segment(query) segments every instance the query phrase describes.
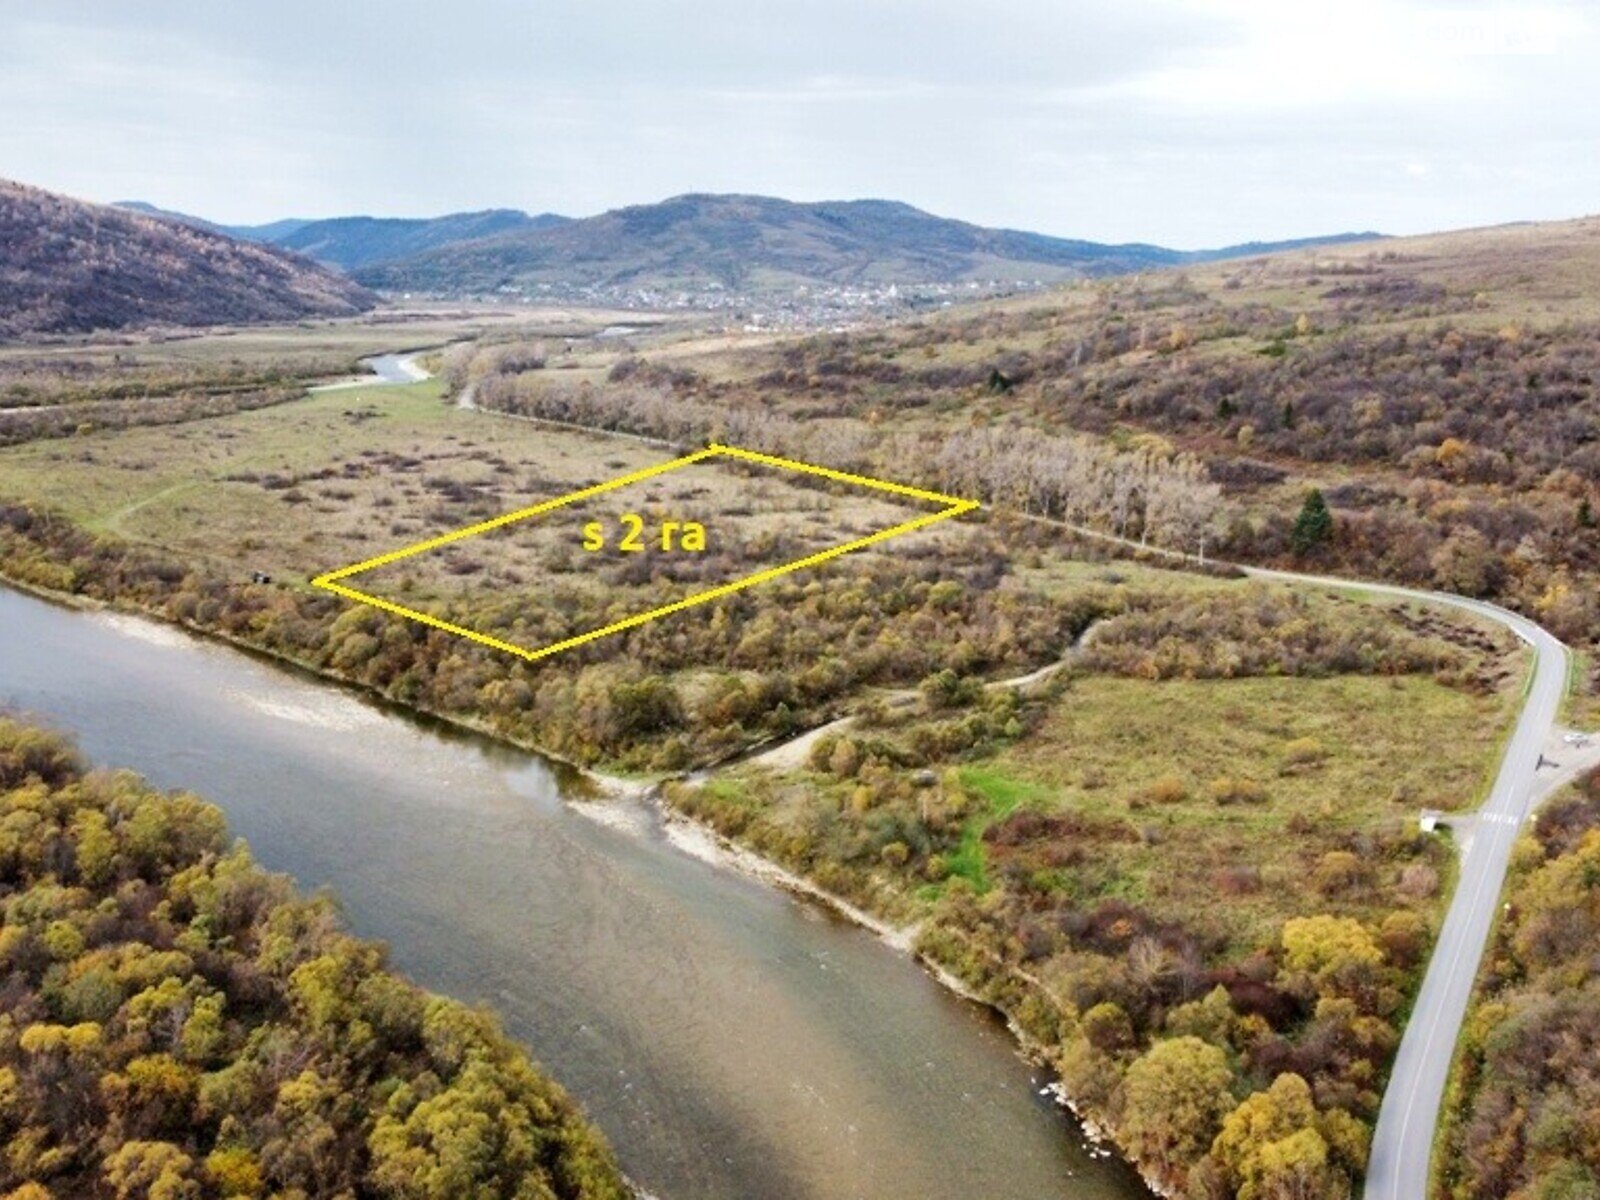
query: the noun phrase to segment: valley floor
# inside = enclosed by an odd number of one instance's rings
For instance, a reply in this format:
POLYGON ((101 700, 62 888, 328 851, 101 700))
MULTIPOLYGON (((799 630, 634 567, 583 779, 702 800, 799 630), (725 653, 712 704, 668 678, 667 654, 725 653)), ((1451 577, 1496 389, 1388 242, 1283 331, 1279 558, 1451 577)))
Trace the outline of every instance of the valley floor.
MULTIPOLYGON (((1325 1187, 1360 1176, 1399 1022, 1423 969, 1455 868, 1449 849, 1415 831, 1418 809, 1467 810, 1485 794, 1520 677, 1512 644, 1473 620, 1431 616, 1406 599, 1337 596, 1120 558, 1058 530, 1005 517, 924 536, 895 560, 871 554, 711 613, 536 669, 302 590, 301 582, 330 566, 651 460, 650 447, 466 411, 448 402, 436 382, 346 390, 164 430, 133 429, 29 443, 0 453, 8 508, 0 548, 8 575, 33 585, 131 605, 283 656, 408 705, 588 764, 670 774, 776 739, 786 746, 700 783, 668 785, 670 803, 885 922, 920 927, 919 951, 1005 1012, 1062 1073, 1067 1091, 1163 1187, 1229 1185, 1256 1169, 1259 1146, 1229 1140, 1263 1103, 1281 1106, 1289 1135, 1318 1144, 1325 1187), (1166 1100, 1175 1088, 1194 1109, 1186 1124, 1166 1100)), ((551 628, 560 607, 662 595, 694 578, 616 573, 598 589, 558 546, 534 540, 397 581, 407 596, 488 628, 551 628), (501 607, 477 598, 486 580, 518 603, 501 607)), ((776 540, 804 546, 805 519, 824 498, 765 479, 720 492, 713 480, 694 499, 739 526, 740 554, 776 540)), ((865 527, 878 515, 853 507, 845 520, 865 527)))

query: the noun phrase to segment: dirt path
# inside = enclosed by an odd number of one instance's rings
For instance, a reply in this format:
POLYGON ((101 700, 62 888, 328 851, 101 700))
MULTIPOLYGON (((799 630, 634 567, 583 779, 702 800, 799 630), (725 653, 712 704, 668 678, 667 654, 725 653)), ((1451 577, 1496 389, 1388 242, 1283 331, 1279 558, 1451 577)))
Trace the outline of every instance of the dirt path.
MULTIPOLYGON (((796 769, 807 765, 813 746, 825 737, 842 733, 859 719, 859 715, 852 712, 735 761, 736 765, 754 765, 776 771, 796 769)), ((1077 661, 1100 622, 1095 622, 1088 627, 1063 658, 1019 676, 989 681, 983 685, 986 690, 1007 689, 1024 690, 1047 681, 1077 661)), ((901 689, 887 694, 883 699, 890 707, 905 708, 917 703, 918 693, 912 689, 901 689)))

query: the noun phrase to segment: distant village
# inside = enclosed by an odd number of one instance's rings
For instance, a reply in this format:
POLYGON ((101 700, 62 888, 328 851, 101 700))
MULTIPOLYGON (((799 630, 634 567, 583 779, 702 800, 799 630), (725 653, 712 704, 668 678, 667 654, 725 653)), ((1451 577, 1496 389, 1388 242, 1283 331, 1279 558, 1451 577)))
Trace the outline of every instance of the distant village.
POLYGON ((681 288, 578 284, 504 285, 486 299, 529 304, 580 304, 590 307, 658 312, 678 311, 726 314, 729 326, 746 331, 831 329, 841 331, 911 313, 1037 290, 1051 285, 1039 280, 990 280, 917 284, 797 285, 789 290, 734 290, 715 284, 681 288))

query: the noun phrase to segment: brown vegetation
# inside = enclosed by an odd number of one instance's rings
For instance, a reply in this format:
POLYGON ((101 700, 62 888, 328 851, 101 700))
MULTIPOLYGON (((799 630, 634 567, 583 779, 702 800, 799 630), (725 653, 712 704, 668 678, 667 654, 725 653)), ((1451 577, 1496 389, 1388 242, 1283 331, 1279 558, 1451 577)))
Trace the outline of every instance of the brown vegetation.
MULTIPOLYGON (((952 663, 968 673, 1028 669, 1058 654, 1101 611, 1092 597, 1051 598, 1004 584, 995 546, 968 542, 960 553, 935 560, 881 557, 847 559, 537 663, 526 663, 444 632, 326 595, 268 585, 238 583, 112 540, 94 538, 70 523, 20 506, 0 506, 0 566, 18 581, 60 592, 139 606, 182 623, 257 646, 430 712, 486 725, 511 740, 585 763, 605 761, 638 768, 675 769, 702 763, 819 719, 831 706, 871 686, 907 686, 952 663)), ((444 610, 459 623, 533 646, 600 626, 616 597, 603 589, 457 599, 444 610)), ((671 592, 672 580, 646 579, 637 590, 639 612, 671 592)))
POLYGON ((376 298, 347 279, 292 254, 188 226, 77 200, 0 180, 0 242, 7 250, 0 276, 0 338, 158 325, 187 326, 293 320, 309 316, 350 315, 373 307, 376 298))

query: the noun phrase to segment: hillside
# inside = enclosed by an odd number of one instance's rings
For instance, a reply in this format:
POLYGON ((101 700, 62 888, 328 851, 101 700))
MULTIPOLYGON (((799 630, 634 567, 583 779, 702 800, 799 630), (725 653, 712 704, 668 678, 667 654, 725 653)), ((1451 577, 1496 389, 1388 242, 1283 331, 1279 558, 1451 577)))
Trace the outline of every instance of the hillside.
POLYGON ((723 288, 746 291, 820 284, 873 285, 1029 280, 1051 281, 1127 273, 1235 254, 1233 249, 1194 253, 1141 244, 1109 245, 975 225, 934 216, 903 203, 875 200, 803 204, 761 196, 687 195, 540 229, 527 229, 438 248, 405 260, 355 271, 358 279, 372 287, 440 292, 485 292, 508 286, 550 286, 723 288))
POLYGON ((277 243, 312 221, 301 218, 284 218, 263 224, 251 225, 229 225, 217 223, 188 213, 166 209, 144 201, 120 201, 114 203, 113 207, 224 234, 245 241, 277 243))
POLYGON ((113 207, 250 242, 274 245, 300 253, 343 272, 418 255, 451 244, 515 232, 543 229, 564 223, 570 219, 550 212, 533 216, 514 209, 499 209, 454 213, 428 218, 387 218, 357 215, 319 219, 285 218, 256 225, 226 225, 184 212, 165 209, 143 201, 123 201, 113 207))
POLYGON ((548 213, 532 216, 517 210, 499 209, 478 212, 449 214, 435 218, 382 218, 356 216, 310 221, 270 241, 347 271, 421 254, 461 242, 511 233, 535 231, 561 225, 569 219, 548 213))
POLYGON ((351 315, 374 306, 374 296, 346 279, 283 250, 237 241, 220 234, 111 207, 91 204, 20 184, 0 180, 0 244, 6 248, 0 267, 0 338, 167 324, 188 326, 294 320, 307 317, 351 315))
MULTIPOLYGON (((617 380, 670 389, 670 404, 645 393, 619 428, 653 424, 650 406, 702 405, 725 425, 743 412, 803 422, 817 412, 882 436, 950 437, 950 413, 972 429, 947 450, 951 474, 924 476, 930 484, 985 498, 1019 497, 1030 509, 1161 541, 1154 490, 1122 494, 1102 481, 1076 479, 1066 439, 1089 439, 1109 453, 1136 450, 1164 461, 1191 456, 1221 501, 1197 507, 1179 544, 1244 561, 1298 565, 1497 599, 1579 644, 1593 640, 1600 625, 1600 266, 1600 218, 1565 222, 1508 226, 1203 264, 953 310, 880 330, 816 336, 740 353, 648 355, 617 371, 617 380), (1332 511, 1331 523, 1308 538, 1298 514, 1313 488, 1332 511)), ((549 380, 480 381, 478 399, 549 406, 560 400, 549 380)), ((918 452, 939 462, 937 446, 918 452)))

